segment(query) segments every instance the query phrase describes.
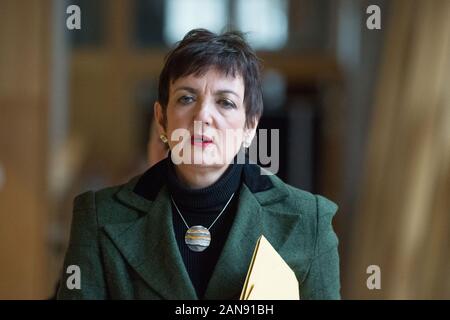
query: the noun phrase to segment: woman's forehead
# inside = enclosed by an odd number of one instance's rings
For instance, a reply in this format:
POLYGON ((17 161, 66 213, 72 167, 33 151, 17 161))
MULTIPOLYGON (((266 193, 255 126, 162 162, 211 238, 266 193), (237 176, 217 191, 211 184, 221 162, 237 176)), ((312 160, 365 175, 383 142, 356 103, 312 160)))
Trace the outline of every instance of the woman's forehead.
POLYGON ((244 88, 244 82, 242 76, 238 73, 234 75, 230 73, 226 74, 226 73, 215 68, 210 68, 205 72, 198 74, 193 73, 179 78, 172 82, 171 81, 170 90, 172 93, 182 89, 191 88, 197 91, 203 91, 207 90, 218 91, 226 91, 228 90, 233 91, 243 98, 244 88))

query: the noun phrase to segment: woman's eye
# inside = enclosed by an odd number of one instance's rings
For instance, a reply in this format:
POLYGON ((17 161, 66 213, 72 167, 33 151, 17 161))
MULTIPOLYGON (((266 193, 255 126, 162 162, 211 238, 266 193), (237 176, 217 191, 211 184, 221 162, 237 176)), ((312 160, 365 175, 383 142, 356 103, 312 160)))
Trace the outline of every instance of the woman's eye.
POLYGON ((236 108, 236 105, 231 101, 227 99, 221 99, 220 101, 219 99, 219 104, 223 107, 227 109, 232 108, 236 108))
POLYGON ((183 96, 177 100, 179 101, 179 102, 186 105, 193 102, 194 100, 195 99, 191 96, 183 96))

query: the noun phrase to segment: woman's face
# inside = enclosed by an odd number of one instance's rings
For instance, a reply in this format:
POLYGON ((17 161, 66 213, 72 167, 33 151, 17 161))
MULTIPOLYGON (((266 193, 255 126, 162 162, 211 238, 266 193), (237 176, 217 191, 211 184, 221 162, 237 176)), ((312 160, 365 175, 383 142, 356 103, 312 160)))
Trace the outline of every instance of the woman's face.
POLYGON ((241 147, 244 137, 251 138, 254 134, 254 130, 245 129, 246 116, 244 102, 245 87, 242 76, 226 75, 212 67, 204 74, 200 76, 190 75, 178 79, 171 84, 169 90, 169 99, 166 114, 166 126, 164 127, 162 109, 159 103, 155 103, 155 115, 159 124, 160 133, 166 134, 174 162, 185 164, 215 167, 222 167, 230 163, 241 147))

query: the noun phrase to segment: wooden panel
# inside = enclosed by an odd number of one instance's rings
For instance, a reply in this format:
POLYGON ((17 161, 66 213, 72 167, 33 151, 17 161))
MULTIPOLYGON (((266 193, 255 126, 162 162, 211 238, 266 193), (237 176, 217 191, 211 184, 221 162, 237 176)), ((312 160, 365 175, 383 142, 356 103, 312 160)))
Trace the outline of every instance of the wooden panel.
POLYGON ((47 264, 48 260, 48 253, 46 249, 46 229, 48 217, 46 193, 46 175, 47 169, 46 160, 47 144, 48 58, 50 2, 37 0, 25 1, 5 0, 0 3, 0 71, 0 162, 4 171, 4 183, 0 195, 0 299, 11 299, 46 298, 49 292, 47 264))
POLYGON ((450 95, 448 89, 450 62, 450 3, 437 0, 424 2, 416 1, 396 0, 393 4, 392 15, 376 101, 367 160, 367 173, 363 187, 362 198, 359 204, 359 214, 354 231, 349 280, 351 298, 379 298, 412 299, 449 298, 449 285, 447 272, 450 259, 448 253, 448 236, 449 214, 448 187, 450 155, 450 95), (372 264, 380 265, 382 273, 382 290, 367 290, 365 269, 372 264))

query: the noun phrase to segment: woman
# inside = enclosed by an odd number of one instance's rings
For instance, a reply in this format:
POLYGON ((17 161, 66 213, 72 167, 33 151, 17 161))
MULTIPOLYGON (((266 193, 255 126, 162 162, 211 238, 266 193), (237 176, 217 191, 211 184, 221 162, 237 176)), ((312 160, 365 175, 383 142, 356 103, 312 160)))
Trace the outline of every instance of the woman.
POLYGON ((301 299, 340 299, 338 241, 330 222, 338 207, 334 203, 319 195, 314 195, 287 185, 274 175, 261 174, 261 168, 246 161, 244 149, 249 147, 263 109, 258 58, 239 33, 233 31, 218 36, 202 28, 190 31, 167 57, 160 76, 158 100, 153 107, 159 136, 169 149, 168 156, 154 165, 146 172, 123 185, 79 195, 75 200, 70 242, 65 260, 64 271, 57 298, 118 299, 235 299, 239 298, 257 239, 263 234, 294 271, 300 284, 301 299), (80 288, 73 288, 73 274, 65 271, 72 265, 80 266, 80 288))

